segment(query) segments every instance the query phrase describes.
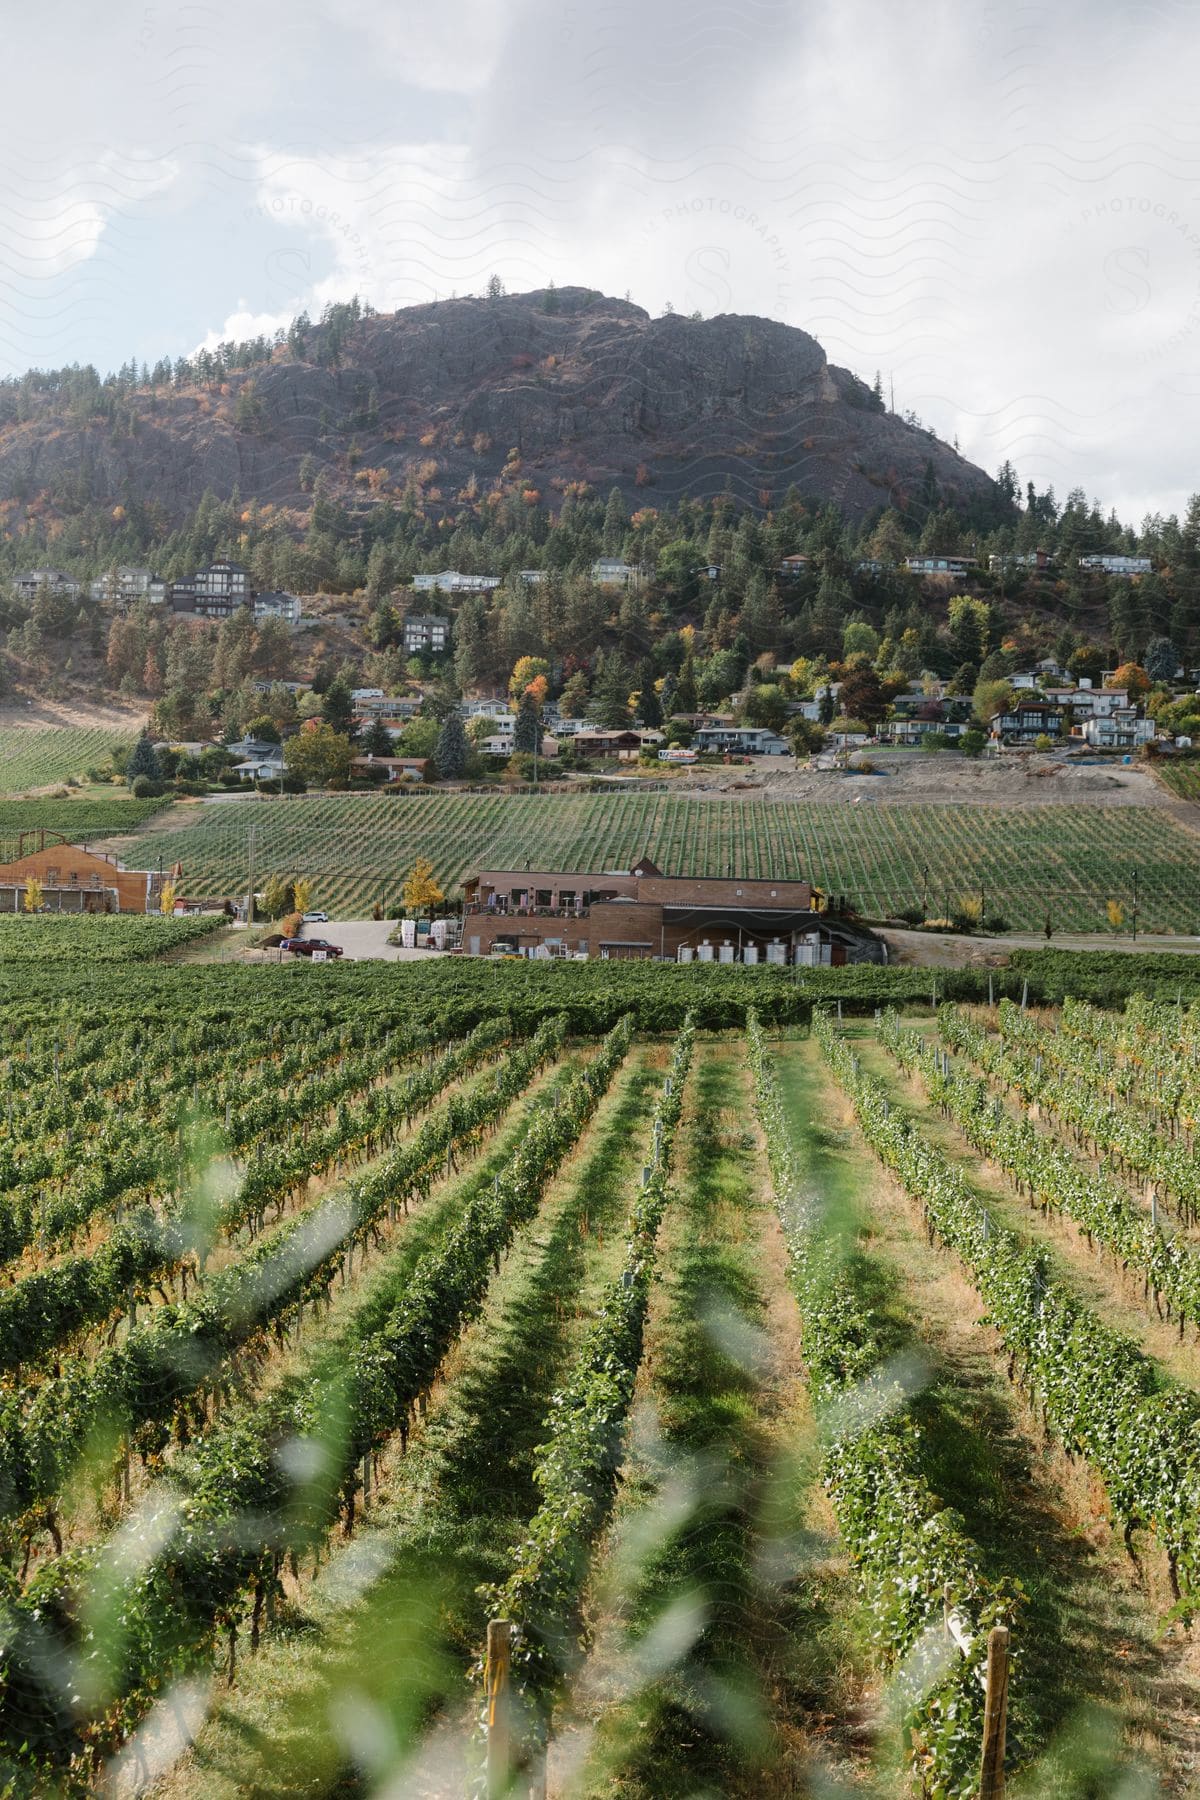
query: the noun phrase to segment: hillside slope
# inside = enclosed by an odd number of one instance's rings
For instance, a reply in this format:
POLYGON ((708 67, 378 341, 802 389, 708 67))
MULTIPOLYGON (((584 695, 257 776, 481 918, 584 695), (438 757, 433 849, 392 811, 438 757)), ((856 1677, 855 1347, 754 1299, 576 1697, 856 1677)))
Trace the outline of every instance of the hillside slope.
POLYGON ((71 511, 84 504, 155 503, 164 523, 177 524, 208 490, 285 507, 307 507, 300 466, 310 456, 332 491, 383 494, 413 482, 434 506, 513 484, 549 503, 573 481, 603 491, 614 484, 643 504, 730 489, 741 501, 764 505, 795 485, 806 498, 837 501, 852 517, 919 493, 933 471, 941 497, 987 518, 1000 506, 993 481, 930 433, 886 412, 859 378, 830 364, 818 342, 802 330, 761 318, 729 315, 698 321, 671 314, 654 320, 639 306, 571 288, 549 294, 453 299, 359 319, 333 340, 327 325, 314 325, 258 368, 226 373, 218 381, 129 390, 116 417, 92 416, 53 392, 37 392, 0 412, 0 506, 11 524, 27 510, 71 511))

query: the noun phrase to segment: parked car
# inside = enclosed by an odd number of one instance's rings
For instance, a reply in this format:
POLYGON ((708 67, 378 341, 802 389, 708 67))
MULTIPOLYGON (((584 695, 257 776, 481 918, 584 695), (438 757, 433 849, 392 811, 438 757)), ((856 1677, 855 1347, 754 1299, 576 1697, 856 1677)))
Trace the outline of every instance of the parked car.
POLYGON ((294 937, 281 939, 281 948, 294 954, 311 956, 321 951, 331 958, 341 958, 344 953, 343 948, 321 938, 299 938, 294 937))
POLYGON ((325 923, 329 922, 329 916, 327 912, 323 911, 313 911, 302 914, 302 923, 306 925, 314 923, 325 923))

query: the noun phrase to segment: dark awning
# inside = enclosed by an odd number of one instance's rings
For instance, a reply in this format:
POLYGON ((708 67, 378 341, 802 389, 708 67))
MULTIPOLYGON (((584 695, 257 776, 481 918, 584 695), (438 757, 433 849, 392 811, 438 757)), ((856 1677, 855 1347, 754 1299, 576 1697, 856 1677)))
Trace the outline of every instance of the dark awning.
POLYGON ((725 927, 732 931, 751 932, 757 936, 780 936, 796 930, 810 930, 820 928, 822 916, 806 909, 754 909, 723 906, 686 906, 663 905, 663 925, 691 928, 725 927))

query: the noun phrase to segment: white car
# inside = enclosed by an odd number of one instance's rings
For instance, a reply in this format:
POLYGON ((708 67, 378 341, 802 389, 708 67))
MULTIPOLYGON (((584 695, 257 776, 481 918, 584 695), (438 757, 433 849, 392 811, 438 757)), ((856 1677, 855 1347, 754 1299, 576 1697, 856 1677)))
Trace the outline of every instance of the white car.
POLYGON ((306 912, 302 916, 302 923, 307 925, 313 923, 325 923, 329 922, 329 916, 327 912, 323 911, 306 912))

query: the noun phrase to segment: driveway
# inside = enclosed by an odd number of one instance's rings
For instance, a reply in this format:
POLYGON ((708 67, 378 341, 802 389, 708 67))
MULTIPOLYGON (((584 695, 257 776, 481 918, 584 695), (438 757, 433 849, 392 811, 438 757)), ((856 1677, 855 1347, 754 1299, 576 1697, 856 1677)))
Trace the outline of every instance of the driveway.
POLYGON ((377 921, 357 919, 343 922, 331 920, 326 924, 316 924, 304 928, 304 935, 325 938, 343 948, 346 960, 426 961, 445 957, 445 952, 411 949, 391 945, 386 941, 398 922, 391 920, 377 921))

